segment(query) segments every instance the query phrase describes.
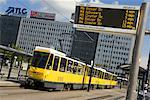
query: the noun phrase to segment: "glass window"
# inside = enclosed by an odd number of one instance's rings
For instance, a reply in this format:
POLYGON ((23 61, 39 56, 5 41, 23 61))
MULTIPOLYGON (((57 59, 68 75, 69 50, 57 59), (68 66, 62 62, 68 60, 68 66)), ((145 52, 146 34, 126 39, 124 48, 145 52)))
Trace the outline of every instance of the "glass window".
POLYGON ((87 67, 86 71, 87 69, 87 74, 86 75, 90 76, 90 71, 91 71, 89 67, 87 67))
POLYGON ((64 72, 65 72, 66 64, 67 60, 65 58, 61 58, 60 68, 59 71, 64 72))
POLYGON ((46 65, 47 60, 49 55, 49 53, 41 52, 35 51, 33 57, 33 59, 31 65, 34 67, 43 68, 44 69, 46 65))
POLYGON ((100 78, 100 71, 98 69, 97 73, 97 77, 100 78))
POLYGON ((79 75, 83 74, 83 70, 84 66, 81 64, 79 64, 78 69, 78 73, 79 75))
POLYGON ((94 69, 94 77, 98 77, 98 70, 96 69, 94 69))
POLYGON ((68 59, 67 70, 69 72, 73 72, 73 61, 69 60, 68 59))
POLYGON ((52 65, 53 57, 55 55, 51 54, 49 60, 47 67, 47 69, 51 69, 52 65))
POLYGON ((55 56, 54 61, 53 70, 57 71, 59 61, 59 57, 57 56, 55 56))
POLYGON ((74 62, 73 71, 74 74, 77 72, 78 64, 77 62, 74 62))
POLYGON ((100 70, 99 74, 99 78, 102 78, 102 72, 100 70))
POLYGON ((105 73, 105 79, 108 79, 108 73, 105 73))

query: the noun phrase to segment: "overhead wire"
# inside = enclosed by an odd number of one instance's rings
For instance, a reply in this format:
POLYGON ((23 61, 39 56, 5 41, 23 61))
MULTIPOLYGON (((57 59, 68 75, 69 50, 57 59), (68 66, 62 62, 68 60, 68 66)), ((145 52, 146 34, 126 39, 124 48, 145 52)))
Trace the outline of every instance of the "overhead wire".
MULTIPOLYGON (((45 0, 40 0, 47 5, 49 7, 50 7, 63 17, 67 20, 69 21, 70 19, 66 17, 66 16, 56 9, 45 0)), ((32 11, 32 9, 20 1, 18 0, 16 0, 17 3, 23 6, 31 11, 32 11)), ((48 9, 49 9, 49 8, 48 7, 48 9)))
POLYGON ((63 17, 67 20, 69 21, 71 19, 68 18, 63 14, 56 9, 45 0, 40 0, 47 5, 49 7, 50 7, 63 17))

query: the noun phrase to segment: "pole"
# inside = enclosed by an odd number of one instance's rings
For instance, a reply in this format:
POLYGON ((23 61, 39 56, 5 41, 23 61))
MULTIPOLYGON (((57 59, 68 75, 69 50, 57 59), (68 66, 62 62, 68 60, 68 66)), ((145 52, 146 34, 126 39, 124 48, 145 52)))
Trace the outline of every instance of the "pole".
POLYGON ((1 58, 2 60, 0 66, 0 73, 1 73, 3 66, 4 59, 4 55, 2 55, 1 58))
MULTIPOLYGON (((91 69, 90 74, 88 87, 87 92, 89 92, 91 86, 92 74, 95 60, 95 55, 97 46, 98 38, 98 36, 94 42, 92 38, 90 38, 93 42, 94 44, 95 42, 95 47, 93 55, 93 60, 91 62, 91 67, 92 65, 91 69)), ((88 35, 87 33, 86 35, 88 35)), ((90 37, 89 35, 88 37, 90 37)))
POLYGON ((129 84, 126 97, 126 100, 135 100, 137 99, 137 95, 136 90, 137 82, 139 67, 139 59, 141 52, 142 45, 144 36, 145 33, 147 20, 149 11, 149 7, 150 3, 148 2, 146 3, 142 3, 141 10, 140 18, 138 27, 136 35, 135 45, 133 55, 132 65, 130 69, 129 84))
POLYGON ((11 72, 13 67, 14 57, 14 52, 11 57, 11 62, 8 74, 7 79, 11 78, 10 77, 11 72))
POLYGON ((91 85, 92 74, 94 65, 94 61, 92 59, 91 64, 92 67, 91 68, 90 74, 88 87, 87 91, 89 92, 91 85))

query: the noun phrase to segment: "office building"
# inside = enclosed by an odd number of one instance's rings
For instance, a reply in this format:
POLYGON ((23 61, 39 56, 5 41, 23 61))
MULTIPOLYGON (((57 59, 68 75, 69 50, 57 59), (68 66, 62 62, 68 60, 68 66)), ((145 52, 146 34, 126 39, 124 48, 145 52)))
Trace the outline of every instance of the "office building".
POLYGON ((104 68, 105 69, 116 74, 121 74, 123 70, 116 68, 120 65, 126 63, 126 64, 130 64, 132 60, 132 56, 134 44, 135 38, 133 35, 124 35, 105 33, 96 33, 90 32, 78 31, 76 32, 75 33, 75 37, 73 41, 73 44, 71 56, 76 57, 89 64, 90 64, 91 60, 93 60, 94 55, 95 57, 94 62, 95 66, 104 68))
POLYGON ((4 15, 0 15, 0 44, 2 45, 9 46, 17 44, 16 43, 18 32, 20 23, 21 17, 14 16, 4 15))
POLYGON ((98 33, 89 32, 81 31, 76 30, 75 33, 73 41, 73 43, 71 55, 72 57, 80 60, 86 63, 91 64, 91 60, 94 60, 94 56, 96 48, 98 36, 98 33))
POLYGON ((135 37, 131 35, 124 35, 114 34, 104 33, 100 33, 98 39, 96 51, 95 56, 95 64, 98 66, 103 66, 103 68, 104 68, 111 72, 118 73, 122 73, 122 71, 116 67, 119 67, 117 66, 124 64, 124 63, 128 64, 131 63, 132 59, 133 48, 134 46, 135 37))
POLYGON ((22 18, 20 25, 19 31, 17 39, 17 46, 18 46, 23 49, 23 51, 27 52, 28 53, 33 53, 33 48, 34 50, 35 46, 39 46, 55 48, 57 50, 61 50, 67 54, 68 55, 72 54, 71 53, 72 45, 74 30, 71 23, 47 20, 32 18, 22 18))

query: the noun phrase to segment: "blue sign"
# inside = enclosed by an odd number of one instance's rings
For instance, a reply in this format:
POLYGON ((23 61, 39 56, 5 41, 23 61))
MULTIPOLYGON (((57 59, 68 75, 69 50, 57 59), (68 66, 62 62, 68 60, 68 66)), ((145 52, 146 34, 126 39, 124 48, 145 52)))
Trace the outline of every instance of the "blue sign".
POLYGON ((27 16, 27 9, 25 8, 20 8, 14 7, 10 7, 4 12, 8 15, 12 15, 23 16, 27 16))

